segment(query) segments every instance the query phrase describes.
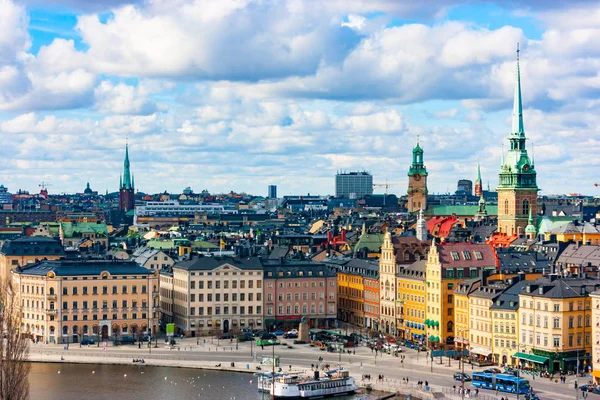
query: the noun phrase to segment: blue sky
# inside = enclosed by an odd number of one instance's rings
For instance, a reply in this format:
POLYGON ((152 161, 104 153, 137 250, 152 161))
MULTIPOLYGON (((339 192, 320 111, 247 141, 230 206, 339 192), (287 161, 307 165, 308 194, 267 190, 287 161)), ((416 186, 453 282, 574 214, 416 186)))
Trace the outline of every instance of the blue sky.
POLYGON ((566 9, 561 2, 532 0, 519 2, 432 0, 425 4, 396 0, 350 1, 158 0, 147 2, 51 0, 0 1, 0 51, 0 182, 10 188, 36 190, 39 181, 51 182, 54 192, 82 191, 87 181, 98 191, 116 191, 127 136, 138 190, 179 192, 187 186, 219 192, 232 190, 264 194, 269 183, 278 185, 280 193, 332 193, 336 170, 370 169, 376 182, 392 181, 395 194, 405 194, 411 150, 418 137, 424 148, 431 193, 454 191, 458 179, 475 178, 477 162, 481 162, 484 181, 496 186, 503 142, 509 133, 515 70, 515 43, 520 42, 526 134, 535 148, 539 185, 545 194, 578 192, 595 195, 593 171, 600 145, 600 44, 600 6, 592 1, 572 1, 566 9))

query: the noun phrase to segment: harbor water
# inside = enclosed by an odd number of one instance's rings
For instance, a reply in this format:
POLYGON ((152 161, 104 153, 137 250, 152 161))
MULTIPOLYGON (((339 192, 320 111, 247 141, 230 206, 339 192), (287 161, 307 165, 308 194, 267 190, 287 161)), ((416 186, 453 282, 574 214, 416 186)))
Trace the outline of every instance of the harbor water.
MULTIPOLYGON (((98 400, 112 400, 116 398, 171 399, 222 399, 251 400, 268 399, 268 394, 258 393, 256 377, 251 374, 237 373, 184 368, 137 366, 54 363, 33 363, 29 378, 30 379, 30 399, 61 400, 81 400, 82 398, 98 400)), ((377 397, 366 394, 358 394, 353 396, 335 397, 339 399, 350 400, 367 399, 371 400, 377 397)))

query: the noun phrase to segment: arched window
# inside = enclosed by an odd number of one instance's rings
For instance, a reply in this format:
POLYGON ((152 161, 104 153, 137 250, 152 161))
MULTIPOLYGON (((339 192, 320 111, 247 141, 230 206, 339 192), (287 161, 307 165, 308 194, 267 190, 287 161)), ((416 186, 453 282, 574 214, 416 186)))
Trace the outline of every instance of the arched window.
POLYGON ((52 286, 50 289, 50 295, 54 295, 55 293, 54 289, 52 286))
POLYGON ((62 331, 63 336, 67 336, 68 334, 68 326, 63 326, 62 331))
POLYGON ((453 332, 453 329, 454 325, 452 321, 449 321, 447 324, 447 332, 453 332))
POLYGON ((529 213, 530 204, 528 200, 527 199, 523 201, 522 208, 522 214, 524 214, 524 215, 529 213))
POLYGON ((505 200, 504 205, 504 214, 509 214, 509 201, 507 200, 505 200))

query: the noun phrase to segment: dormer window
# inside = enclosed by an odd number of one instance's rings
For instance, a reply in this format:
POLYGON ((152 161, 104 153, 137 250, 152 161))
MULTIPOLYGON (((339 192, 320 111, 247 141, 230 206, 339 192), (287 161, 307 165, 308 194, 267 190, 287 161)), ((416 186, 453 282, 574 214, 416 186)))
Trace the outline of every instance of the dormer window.
POLYGON ((474 251, 474 253, 476 260, 482 260, 483 258, 482 253, 479 251, 474 251))
POLYGON ((465 260, 471 260, 471 255, 469 251, 463 251, 463 256, 465 260))
POLYGON ((458 252, 454 251, 451 252, 451 253, 453 260, 458 261, 460 259, 459 256, 458 252))

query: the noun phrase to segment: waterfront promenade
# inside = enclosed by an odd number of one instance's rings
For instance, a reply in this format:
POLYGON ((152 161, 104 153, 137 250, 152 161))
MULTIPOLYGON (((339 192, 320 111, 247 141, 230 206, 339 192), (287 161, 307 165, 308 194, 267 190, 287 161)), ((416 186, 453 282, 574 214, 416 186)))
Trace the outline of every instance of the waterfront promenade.
MULTIPOLYGON (((461 399, 460 395, 452 388, 460 386, 460 382, 453 381, 452 374, 459 371, 459 361, 444 359, 441 365, 439 359, 435 359, 432 365, 426 354, 407 349, 403 354, 404 358, 379 353, 375 358, 375 353, 366 347, 351 349, 351 353, 329 353, 307 345, 293 345, 291 349, 284 345, 274 347, 275 355, 280 357, 282 371, 290 368, 294 371, 310 372, 312 366, 329 364, 331 368, 342 367, 349 370, 359 384, 369 384, 376 390, 392 392, 410 393, 419 398, 438 398, 461 399), (427 392, 417 387, 417 381, 426 381, 430 388, 427 392), (371 381, 362 380, 363 375, 371 375, 371 381), (376 379, 383 374, 384 380, 376 379), (322 363, 318 361, 319 357, 323 358, 322 363)), ((252 350, 249 342, 237 344, 233 341, 208 338, 188 338, 177 341, 177 345, 172 348, 159 339, 158 346, 149 348, 145 342, 140 349, 137 345, 114 346, 110 343, 90 346, 81 346, 77 344, 70 344, 67 351, 64 345, 34 344, 30 345, 30 360, 36 362, 140 365, 133 363, 133 359, 145 359, 145 366, 159 366, 193 368, 251 373, 255 373, 263 357, 271 357, 274 349, 270 347, 261 348, 253 345, 252 350)), ((531 385, 542 399, 575 399, 574 378, 569 378, 566 384, 554 383, 547 379, 530 380, 531 385)), ((482 400, 499 400, 503 398, 516 399, 517 396, 481 390, 478 398, 482 400)), ((473 370, 470 365, 465 365, 465 372, 470 374, 473 370)), ((472 389, 470 398, 474 398, 474 390, 468 382, 464 386, 472 389)), ((585 383, 586 378, 580 378, 579 384, 585 383)), ((269 366, 261 366, 262 370, 269 370, 269 366)), ((291 346, 293 341, 287 341, 291 346)))

